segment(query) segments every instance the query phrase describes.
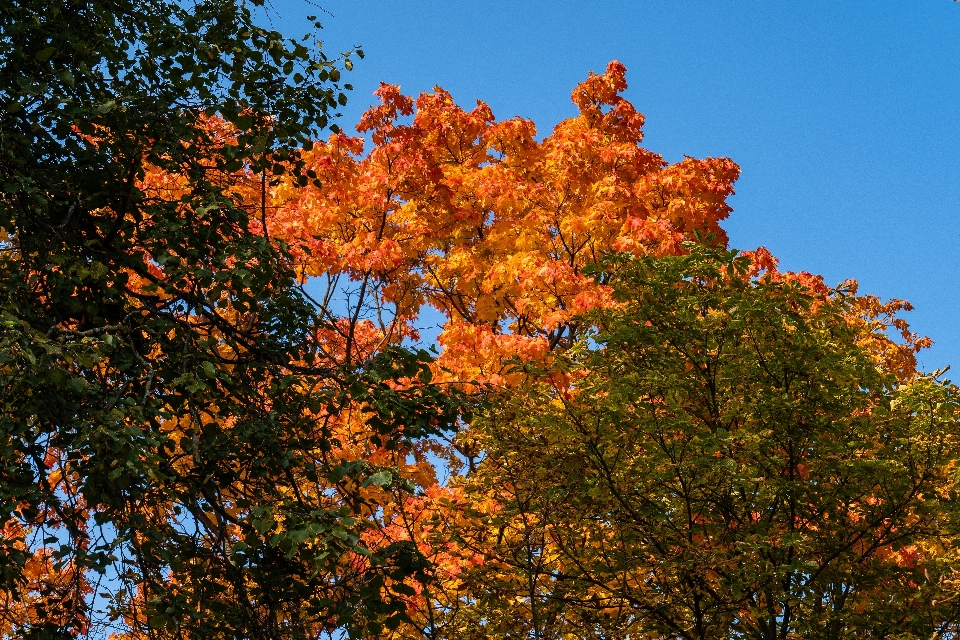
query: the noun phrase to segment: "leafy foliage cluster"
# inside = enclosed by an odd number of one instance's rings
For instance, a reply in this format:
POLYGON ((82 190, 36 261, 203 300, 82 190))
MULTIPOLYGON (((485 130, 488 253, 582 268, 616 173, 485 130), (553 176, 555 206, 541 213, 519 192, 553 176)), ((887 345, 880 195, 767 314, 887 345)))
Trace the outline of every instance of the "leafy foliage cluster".
POLYGON ((339 72, 360 50, 329 60, 315 42, 287 40, 254 20, 257 1, 14 0, 0 9, 0 439, 0 637, 228 638, 387 637, 402 638, 951 638, 958 634, 957 388, 917 370, 915 352, 927 345, 896 315, 910 305, 857 294, 853 281, 832 289, 809 273, 781 273, 768 251, 730 252, 722 227, 739 168, 726 157, 671 163, 641 146, 643 118, 623 96, 626 69, 617 61, 573 90, 576 113, 543 138, 521 117, 498 122, 484 103, 467 112, 440 88, 415 100, 384 84, 352 137, 330 123, 345 98, 339 72), (427 308, 443 315, 439 358, 411 347, 427 308))
POLYGON ((380 589, 386 576, 416 576, 421 570, 409 545, 398 543, 372 551, 361 543, 355 489, 368 475, 387 485, 375 464, 345 464, 330 452, 334 440, 321 416, 339 415, 347 405, 431 432, 448 427, 455 414, 448 395, 426 383, 416 389, 392 389, 391 380, 425 371, 427 356, 397 348, 352 365, 327 354, 319 335, 328 323, 304 294, 285 248, 255 230, 264 210, 230 192, 232 173, 257 175, 263 187, 273 173, 287 167, 300 183, 308 179, 297 151, 325 129, 332 111, 346 100, 337 82, 346 59, 330 60, 314 45, 291 41, 256 25, 250 4, 223 1, 15 1, 0 9, 0 235, 0 322, 0 385, 2 389, 0 493, 2 592, 0 634, 28 637, 63 637, 122 629, 133 636, 217 637, 311 635, 333 624, 363 627, 354 612, 373 610, 385 621, 398 609, 380 589), (162 172, 180 191, 150 190, 150 172, 162 172), (229 140, 207 122, 213 113, 229 130, 229 140))
POLYGON ((957 632, 956 511, 957 388, 920 375, 905 383, 881 369, 858 343, 857 327, 848 321, 855 303, 848 292, 819 298, 797 281, 745 278, 751 262, 735 254, 693 246, 685 257, 608 260, 603 269, 618 269, 620 307, 594 315, 596 333, 562 359, 575 384, 561 386, 537 376, 501 399, 475 428, 488 458, 464 484, 474 510, 471 526, 457 525, 469 548, 482 549, 488 560, 473 573, 479 600, 438 598, 457 630, 443 637, 468 637, 487 620, 524 620, 519 636, 548 637, 738 638, 953 637, 957 632))

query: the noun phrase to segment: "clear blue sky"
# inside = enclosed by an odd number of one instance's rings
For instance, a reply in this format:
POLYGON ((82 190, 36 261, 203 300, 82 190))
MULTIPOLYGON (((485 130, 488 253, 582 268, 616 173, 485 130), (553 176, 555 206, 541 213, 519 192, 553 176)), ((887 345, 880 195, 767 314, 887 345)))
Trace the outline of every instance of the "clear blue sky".
POLYGON ((591 70, 601 72, 609 60, 619 59, 628 67, 628 97, 647 118, 645 145, 671 162, 689 156, 731 156, 743 171, 726 228, 734 247, 747 250, 763 244, 781 259, 781 268, 821 273, 831 285, 853 276, 867 293, 909 299, 917 309, 906 317, 918 332, 931 336, 937 344, 920 358, 927 371, 952 362, 951 378, 960 379, 960 72, 960 3, 943 0, 852 0, 772 2, 768 0, 550 1, 429 1, 319 0, 327 16, 306 0, 274 0, 272 18, 276 27, 294 36, 308 31, 307 14, 319 14, 328 53, 361 44, 366 56, 347 77, 355 87, 340 124, 352 128, 380 81, 398 84, 410 95, 442 85, 465 107, 483 98, 500 118, 522 115, 535 121, 542 135, 574 112, 569 92, 591 70))

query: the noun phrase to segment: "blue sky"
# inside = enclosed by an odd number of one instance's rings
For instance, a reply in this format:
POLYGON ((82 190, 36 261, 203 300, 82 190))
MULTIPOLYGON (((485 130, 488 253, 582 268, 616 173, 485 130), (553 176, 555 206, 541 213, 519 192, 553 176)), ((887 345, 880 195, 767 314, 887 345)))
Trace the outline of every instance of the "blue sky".
POLYGON ((743 168, 731 217, 724 225, 735 248, 750 249, 763 244, 781 259, 781 268, 819 273, 832 285, 850 277, 860 280, 862 292, 910 300, 917 309, 906 316, 917 331, 933 338, 936 345, 920 357, 927 371, 953 362, 952 378, 960 379, 960 76, 960 3, 943 0, 792 2, 708 0, 499 2, 320 0, 326 15, 308 0, 274 0, 271 15, 275 26, 291 36, 309 31, 308 14, 319 14, 328 54, 361 44, 366 56, 346 78, 355 86, 339 124, 351 129, 380 81, 401 85, 409 95, 442 85, 465 107, 482 98, 500 119, 520 115, 534 121, 542 135, 574 111, 569 92, 591 70, 601 72, 609 60, 618 59, 628 67, 628 97, 647 118, 645 146, 672 161, 689 156, 729 156, 743 168))

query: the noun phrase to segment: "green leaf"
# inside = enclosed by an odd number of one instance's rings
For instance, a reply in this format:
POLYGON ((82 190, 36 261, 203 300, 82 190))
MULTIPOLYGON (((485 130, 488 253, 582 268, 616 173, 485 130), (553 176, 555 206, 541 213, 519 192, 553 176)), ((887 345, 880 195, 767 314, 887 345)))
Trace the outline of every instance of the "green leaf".
POLYGON ((384 487, 392 484, 393 478, 393 474, 389 471, 380 471, 370 476, 364 481, 363 486, 375 485, 376 486, 384 487))
POLYGON ((96 113, 101 115, 107 113, 111 111, 115 108, 117 103, 115 99, 110 99, 101 104, 97 109, 96 113))

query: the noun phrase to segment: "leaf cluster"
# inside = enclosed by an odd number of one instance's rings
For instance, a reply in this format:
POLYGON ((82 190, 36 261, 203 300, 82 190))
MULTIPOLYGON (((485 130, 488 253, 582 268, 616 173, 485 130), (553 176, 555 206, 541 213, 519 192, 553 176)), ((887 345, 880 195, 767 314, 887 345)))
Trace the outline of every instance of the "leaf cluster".
POLYGON ((400 543, 370 550, 364 540, 363 498, 357 492, 364 479, 383 472, 376 463, 345 468, 332 424, 358 412, 375 416, 391 429, 410 422, 408 434, 384 433, 384 438, 400 444, 450 427, 457 402, 423 376, 424 356, 398 349, 348 364, 325 350, 320 334, 331 322, 305 294, 285 247, 262 233, 266 203, 235 191, 236 174, 258 175, 263 190, 279 171, 306 183, 300 150, 327 127, 346 98, 339 77, 354 51, 332 60, 314 42, 297 42, 259 25, 254 14, 262 2, 131 0, 54 1, 15 0, 0 7, 0 484, 0 635, 28 637, 60 637, 121 631, 136 637, 305 637, 338 627, 359 629, 403 613, 403 606, 383 589, 384 582, 422 574, 416 550, 400 543), (420 375, 424 383, 407 392, 399 378, 420 375))
POLYGON ((453 527, 464 547, 483 554, 485 561, 460 581, 468 584, 444 609, 444 623, 470 637, 501 623, 532 637, 752 638, 947 637, 956 632, 958 611, 953 575, 957 541, 956 488, 958 389, 922 375, 905 382, 876 366, 850 313, 855 301, 841 292, 825 298, 799 283, 749 276, 750 261, 731 252, 691 245, 689 254, 673 257, 609 256, 599 270, 611 274, 619 306, 592 314, 595 331, 566 356, 565 378, 535 376, 520 389, 504 392, 472 428, 486 456, 476 473, 463 480, 473 523, 453 527))

